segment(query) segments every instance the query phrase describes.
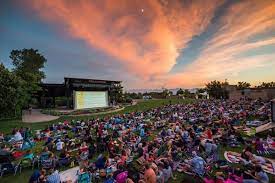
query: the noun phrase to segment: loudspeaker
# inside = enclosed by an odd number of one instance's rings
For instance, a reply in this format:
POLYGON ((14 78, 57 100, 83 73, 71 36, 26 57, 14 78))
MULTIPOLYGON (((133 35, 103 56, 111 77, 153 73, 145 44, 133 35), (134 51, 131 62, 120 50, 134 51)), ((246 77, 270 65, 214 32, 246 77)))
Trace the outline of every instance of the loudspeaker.
POLYGON ((275 122, 275 100, 274 98, 271 102, 271 116, 272 114, 271 118, 272 116, 272 122, 275 122))

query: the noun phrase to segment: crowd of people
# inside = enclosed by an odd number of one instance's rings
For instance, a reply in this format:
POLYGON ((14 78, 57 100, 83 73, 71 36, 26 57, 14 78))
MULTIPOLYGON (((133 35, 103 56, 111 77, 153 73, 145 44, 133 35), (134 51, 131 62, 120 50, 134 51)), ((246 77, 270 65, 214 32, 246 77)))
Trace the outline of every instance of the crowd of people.
POLYGON ((212 100, 202 100, 188 104, 182 104, 168 105, 141 112, 126 113, 98 119, 64 121, 50 126, 44 129, 34 131, 28 128, 14 129, 10 135, 0 134, 1 146, 0 155, 19 160, 19 165, 13 169, 22 169, 24 163, 36 168, 30 178, 29 182, 47 182, 51 183, 68 182, 105 182, 130 183, 134 182, 145 183, 152 183, 181 182, 178 174, 184 174, 197 182, 254 182, 269 183, 269 177, 261 166, 266 160, 262 156, 274 154, 274 139, 271 132, 265 137, 252 136, 248 137, 234 127, 239 126, 245 127, 247 121, 256 119, 264 123, 270 120, 271 112, 268 101, 243 99, 238 101, 212 100), (244 150, 241 154, 244 160, 241 167, 232 166, 220 155, 226 147, 244 150), (78 166, 75 180, 71 177, 64 177, 59 170, 74 167, 78 166), (43 149, 34 152, 36 145, 43 149))

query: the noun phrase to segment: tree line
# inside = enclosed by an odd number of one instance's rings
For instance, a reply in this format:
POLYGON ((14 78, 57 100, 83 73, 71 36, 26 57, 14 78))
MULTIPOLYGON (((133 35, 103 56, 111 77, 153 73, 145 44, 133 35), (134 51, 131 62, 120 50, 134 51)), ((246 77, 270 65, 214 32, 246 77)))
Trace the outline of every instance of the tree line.
POLYGON ((12 118, 16 118, 21 116, 22 109, 27 108, 32 101, 32 94, 36 92, 40 89, 39 85, 45 77, 45 73, 42 71, 47 61, 45 57, 35 49, 23 49, 21 50, 12 50, 9 56, 12 62, 12 69, 6 68, 3 63, 0 63, 0 119, 12 118))
MULTIPOLYGON (((45 57, 37 50, 33 49, 23 49, 21 50, 12 50, 10 54, 10 58, 12 62, 12 69, 6 68, 3 63, 0 63, 0 119, 11 118, 15 118, 21 116, 21 112, 23 108, 28 108, 33 99, 32 95, 41 89, 39 85, 45 77, 45 74, 42 69, 43 69, 47 61, 45 57)), ((114 95, 118 95, 114 98, 119 102, 131 101, 133 99, 141 99, 145 96, 150 96, 153 98, 167 98, 174 94, 166 88, 160 92, 132 93, 127 93, 127 92, 122 95, 122 86, 119 91, 114 95)), ((214 98, 228 98, 228 92, 225 87, 229 85, 228 81, 223 82, 214 80, 206 84, 205 88, 201 88, 197 90, 197 94, 207 91, 210 96, 214 98)), ((195 94, 186 89, 185 90, 180 88, 176 93, 177 96, 189 98, 193 98, 195 94)), ((255 88, 275 88, 275 82, 263 82, 255 88)), ((241 89, 250 88, 251 84, 247 82, 238 82, 237 89, 241 89)))
MULTIPOLYGON (((176 95, 179 96, 187 98, 195 98, 195 96, 205 92, 206 91, 209 95, 210 97, 218 99, 227 99, 229 94, 228 93, 227 86, 229 86, 229 82, 225 81, 224 82, 215 80, 208 83, 206 83, 204 88, 201 88, 197 89, 196 93, 191 93, 188 89, 184 89, 180 88, 177 90, 176 95)), ((135 92, 131 93, 128 92, 124 93, 125 98, 129 99, 142 99, 144 95, 145 96, 150 96, 153 98, 167 98, 172 95, 172 91, 167 90, 169 89, 164 89, 163 91, 157 92, 133 93, 135 92)), ((251 84, 247 82, 242 81, 237 83, 236 88, 240 90, 251 88, 251 84)), ((254 87, 257 88, 275 88, 275 82, 263 82, 259 85, 254 87)))
MULTIPOLYGON (((222 99, 227 99, 228 97, 228 90, 226 89, 229 84, 227 81, 223 82, 214 80, 206 84, 205 90, 206 90, 211 97, 219 99, 224 98, 222 99)), ((263 82, 259 85, 254 87, 257 88, 275 88, 275 82, 263 82)), ((236 88, 240 90, 251 88, 251 84, 247 82, 245 82, 241 81, 243 82, 238 82, 236 88)))

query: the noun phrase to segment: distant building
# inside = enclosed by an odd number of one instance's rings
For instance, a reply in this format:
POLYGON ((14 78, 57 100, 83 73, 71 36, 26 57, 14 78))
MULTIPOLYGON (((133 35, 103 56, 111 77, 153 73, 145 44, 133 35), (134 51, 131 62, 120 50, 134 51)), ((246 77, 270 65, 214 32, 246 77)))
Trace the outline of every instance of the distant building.
POLYGON ((264 100, 270 100, 274 98, 275 98, 275 88, 251 88, 239 89, 238 90, 237 85, 229 85, 225 86, 225 88, 228 93, 228 95, 229 99, 234 100, 238 100, 241 98, 245 97, 253 99, 258 99, 260 98, 264 100))

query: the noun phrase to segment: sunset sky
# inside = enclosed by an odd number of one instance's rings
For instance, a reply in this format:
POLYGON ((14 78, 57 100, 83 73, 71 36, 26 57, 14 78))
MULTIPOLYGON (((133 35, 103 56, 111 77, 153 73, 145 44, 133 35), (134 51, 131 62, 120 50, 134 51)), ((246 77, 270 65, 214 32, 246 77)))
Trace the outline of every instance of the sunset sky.
POLYGON ((143 88, 173 88, 180 87, 187 88, 200 87, 212 80, 228 80, 231 84, 240 81, 246 81, 256 85, 263 81, 275 81, 275 0, 74 0, 9 0, 0 2, 0 62, 11 69, 11 62, 9 58, 10 50, 15 49, 32 48, 37 49, 46 57, 47 61, 45 72, 47 76, 45 82, 56 83, 62 83, 64 76, 116 80, 121 80, 126 89, 143 88))

